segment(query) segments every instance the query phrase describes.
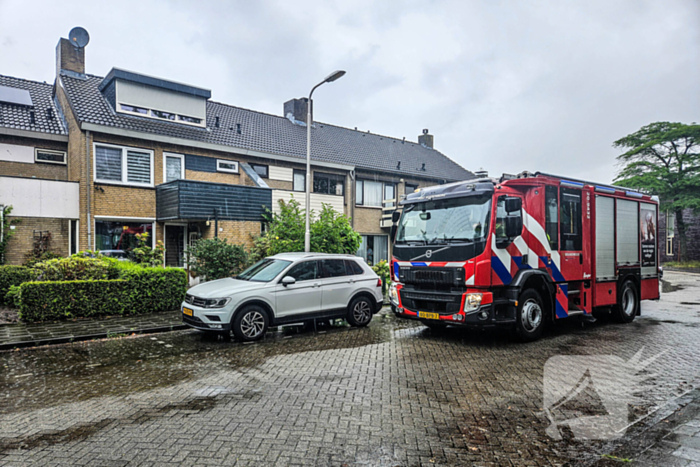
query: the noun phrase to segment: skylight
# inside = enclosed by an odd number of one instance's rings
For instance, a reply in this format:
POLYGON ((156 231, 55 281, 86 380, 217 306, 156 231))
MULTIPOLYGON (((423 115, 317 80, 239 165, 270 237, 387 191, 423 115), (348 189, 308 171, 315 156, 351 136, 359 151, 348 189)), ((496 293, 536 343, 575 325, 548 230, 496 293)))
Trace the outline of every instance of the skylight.
POLYGON ((30 94, 28 90, 19 89, 5 86, 0 86, 0 103, 12 104, 16 105, 29 106, 33 106, 33 102, 30 94))

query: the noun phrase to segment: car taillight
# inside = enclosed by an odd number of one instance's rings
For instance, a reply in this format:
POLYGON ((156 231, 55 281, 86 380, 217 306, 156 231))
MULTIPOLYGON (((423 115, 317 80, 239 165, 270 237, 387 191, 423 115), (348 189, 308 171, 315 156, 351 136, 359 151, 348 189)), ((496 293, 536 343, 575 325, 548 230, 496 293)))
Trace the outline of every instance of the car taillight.
POLYGON ((378 278, 377 285, 375 286, 379 287, 382 287, 382 282, 381 278, 378 278))

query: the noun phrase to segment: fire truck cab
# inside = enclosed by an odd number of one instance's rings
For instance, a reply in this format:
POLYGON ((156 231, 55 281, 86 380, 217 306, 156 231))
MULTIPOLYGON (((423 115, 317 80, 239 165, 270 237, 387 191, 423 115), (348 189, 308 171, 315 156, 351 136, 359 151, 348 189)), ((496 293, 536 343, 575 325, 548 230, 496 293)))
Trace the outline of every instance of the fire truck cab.
POLYGON ((425 188, 408 195, 398 204, 402 211, 394 213, 392 231, 393 251, 391 271, 393 281, 390 290, 391 308, 398 317, 420 320, 431 328, 450 325, 493 326, 511 326, 523 341, 538 339, 547 320, 558 320, 574 316, 593 321, 593 311, 612 312, 617 320, 628 323, 640 313, 640 300, 659 299, 660 270, 657 263, 658 199, 633 190, 541 173, 524 172, 516 176, 472 180, 425 188))

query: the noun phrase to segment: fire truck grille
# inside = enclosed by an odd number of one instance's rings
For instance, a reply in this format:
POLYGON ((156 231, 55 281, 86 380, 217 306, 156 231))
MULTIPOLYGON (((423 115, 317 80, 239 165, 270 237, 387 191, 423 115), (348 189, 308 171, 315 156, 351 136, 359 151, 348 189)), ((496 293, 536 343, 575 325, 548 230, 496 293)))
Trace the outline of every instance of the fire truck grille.
POLYGON ((443 285, 451 285, 455 284, 455 268, 445 269, 441 269, 424 267, 420 268, 412 267, 402 267, 400 270, 401 282, 408 284, 420 284, 443 285))
POLYGON ((456 294, 435 294, 411 292, 403 290, 399 290, 401 301, 403 307, 413 311, 424 311, 435 312, 443 314, 452 314, 457 313, 460 309, 462 297, 462 293, 456 294))

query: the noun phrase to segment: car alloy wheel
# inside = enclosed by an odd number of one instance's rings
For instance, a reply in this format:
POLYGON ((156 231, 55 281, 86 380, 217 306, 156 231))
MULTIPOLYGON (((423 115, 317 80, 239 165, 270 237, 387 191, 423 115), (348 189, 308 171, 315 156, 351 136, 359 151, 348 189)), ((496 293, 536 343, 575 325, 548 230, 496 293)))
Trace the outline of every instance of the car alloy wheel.
POLYGON ((255 309, 246 313, 242 318, 240 325, 241 333, 248 339, 252 340, 257 338, 263 333, 265 326, 265 319, 261 313, 255 309))
POLYGON ((360 300, 355 303, 352 311, 353 317, 358 324, 363 324, 367 323, 371 320, 372 312, 369 303, 365 300, 360 300))

